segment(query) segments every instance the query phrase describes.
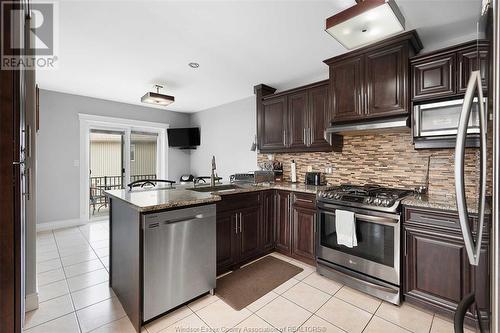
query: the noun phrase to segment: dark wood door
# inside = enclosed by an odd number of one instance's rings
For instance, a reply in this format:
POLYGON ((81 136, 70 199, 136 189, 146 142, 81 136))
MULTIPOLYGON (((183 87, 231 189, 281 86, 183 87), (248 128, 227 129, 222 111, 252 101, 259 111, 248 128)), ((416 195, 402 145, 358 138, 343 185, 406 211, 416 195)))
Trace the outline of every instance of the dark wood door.
POLYGON ((261 249, 265 252, 270 250, 274 248, 275 236, 275 220, 276 216, 275 211, 275 191, 262 191, 262 217, 260 222, 261 226, 260 231, 260 245, 261 249))
POLYGON ((239 260, 243 261, 244 260, 254 257, 259 254, 260 250, 259 246, 260 244, 259 223, 260 225, 260 206, 242 209, 238 214, 239 231, 240 243, 239 260))
POLYGON ((332 121, 337 122, 359 119, 364 116, 362 101, 363 91, 363 56, 358 56, 334 63, 330 64, 330 94, 332 109, 332 121))
POLYGON ((412 64, 413 89, 412 96, 413 100, 418 100, 444 97, 455 94, 456 89, 455 86, 455 53, 440 55, 412 64))
POLYGON ((308 124, 308 96, 307 91, 303 91, 287 96, 288 104, 289 127, 288 140, 288 147, 292 149, 299 149, 304 150, 307 144, 306 140, 308 124))
POLYGON ((312 209, 309 209, 294 205, 293 209, 292 226, 293 230, 292 245, 292 255, 313 265, 315 261, 315 231, 316 211, 312 209))
POLYGON ((291 242, 290 199, 290 192, 284 191, 277 191, 276 198, 276 250, 283 253, 291 255, 291 242))
POLYGON ((470 75, 471 71, 480 70, 481 74, 483 90, 487 94, 488 80, 489 56, 488 47, 483 46, 478 48, 473 48, 457 52, 457 69, 458 73, 457 84, 457 93, 465 93, 470 75), (479 54, 479 62, 478 59, 478 52, 479 54))
POLYGON ((366 104, 365 112, 368 117, 376 117, 389 116, 408 113, 407 81, 408 49, 406 45, 397 45, 397 46, 366 54, 365 74, 366 104))
POLYGON ((287 108, 286 97, 278 97, 269 99, 263 101, 263 105, 261 117, 259 133, 260 150, 264 152, 267 151, 282 150, 287 146, 286 138, 288 134, 286 131, 288 126, 287 108))
MULTIPOLYGON (((475 292, 478 305, 481 311, 487 312, 489 305, 488 250, 485 243, 482 248, 480 264, 476 267, 470 266, 464 243, 459 233, 444 231, 435 229, 412 227, 405 227, 406 254, 404 267, 405 275, 404 291, 406 299, 424 306, 430 306, 431 310, 438 311, 452 316, 457 305, 465 295, 473 291, 475 292)), ((473 308, 466 314, 470 324, 474 318, 473 308)))
POLYGON ((332 119, 330 109, 328 106, 328 95, 329 85, 323 85, 313 88, 311 88, 308 93, 309 95, 308 99, 309 105, 309 126, 308 130, 309 140, 309 147, 318 149, 323 148, 327 151, 333 149, 325 139, 324 132, 329 125, 332 119))
POLYGON ((236 263, 237 247, 237 240, 238 236, 236 228, 236 215, 239 214, 235 211, 227 211, 225 212, 217 212, 216 225, 216 246, 217 268, 218 275, 219 274, 230 269, 230 267, 236 263))

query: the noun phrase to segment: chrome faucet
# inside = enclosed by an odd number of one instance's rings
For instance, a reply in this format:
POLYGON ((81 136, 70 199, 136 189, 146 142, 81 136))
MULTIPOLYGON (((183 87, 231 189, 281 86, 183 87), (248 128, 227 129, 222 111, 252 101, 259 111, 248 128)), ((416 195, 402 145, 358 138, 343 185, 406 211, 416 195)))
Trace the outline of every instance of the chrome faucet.
POLYGON ((211 187, 215 187, 216 174, 215 173, 216 167, 216 163, 215 156, 213 156, 212 159, 211 178, 210 176, 211 182, 211 187))

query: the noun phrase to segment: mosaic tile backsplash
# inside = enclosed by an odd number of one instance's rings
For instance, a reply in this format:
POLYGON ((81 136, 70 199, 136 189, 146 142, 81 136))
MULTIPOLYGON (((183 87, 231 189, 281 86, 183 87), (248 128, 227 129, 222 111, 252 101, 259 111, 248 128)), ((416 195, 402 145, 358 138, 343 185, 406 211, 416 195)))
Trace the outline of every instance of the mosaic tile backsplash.
MULTIPOLYGON (((312 166, 313 171, 319 171, 325 174, 327 183, 334 185, 349 183, 359 185, 374 183, 385 186, 405 188, 414 188, 425 183, 428 156, 431 155, 429 178, 429 194, 453 196, 455 192, 454 187, 454 149, 415 150, 412 141, 410 130, 400 132, 382 133, 357 136, 344 136, 344 145, 342 153, 331 152, 301 153, 284 153, 274 154, 273 158, 283 163, 285 181, 290 179, 290 165, 293 159, 297 164, 297 181, 303 182, 308 166, 312 166), (324 172, 327 167, 334 168, 331 175, 324 172)), ((479 167, 480 161, 478 149, 471 148, 466 150, 465 168, 466 172, 466 193, 468 197, 475 198, 478 191, 479 167)), ((258 163, 268 160, 268 154, 258 154, 258 163)), ((488 161, 488 168, 491 173, 491 157, 488 161)), ((491 181, 488 185, 488 193, 491 193, 491 181)), ((491 180, 491 175, 487 178, 491 180)))

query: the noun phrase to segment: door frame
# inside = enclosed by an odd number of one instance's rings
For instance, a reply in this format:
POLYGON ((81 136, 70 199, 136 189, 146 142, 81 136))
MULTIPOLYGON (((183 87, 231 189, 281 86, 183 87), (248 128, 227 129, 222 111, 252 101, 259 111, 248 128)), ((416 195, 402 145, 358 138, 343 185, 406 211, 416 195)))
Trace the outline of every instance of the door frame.
POLYGON ((157 155, 157 170, 159 179, 166 179, 168 176, 168 144, 167 131, 169 124, 128 119, 79 113, 80 133, 80 216, 81 223, 90 221, 89 204, 89 177, 88 172, 90 165, 89 161, 90 145, 90 130, 94 129, 118 131, 124 133, 124 141, 122 158, 123 162, 122 164, 125 169, 124 182, 127 182, 130 178, 130 138, 131 132, 148 132, 158 134, 157 155))

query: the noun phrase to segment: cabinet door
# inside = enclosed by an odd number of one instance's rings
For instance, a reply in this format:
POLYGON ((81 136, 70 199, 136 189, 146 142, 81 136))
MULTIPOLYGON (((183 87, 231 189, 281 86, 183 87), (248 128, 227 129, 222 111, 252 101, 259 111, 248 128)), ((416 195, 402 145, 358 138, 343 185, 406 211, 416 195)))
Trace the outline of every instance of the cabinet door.
POLYGON ((277 191, 276 208, 276 249, 280 252, 287 254, 291 254, 291 236, 290 213, 290 192, 282 191, 277 191))
POLYGON ((412 64, 413 87, 412 100, 417 100, 444 97, 454 95, 456 90, 455 87, 455 54, 446 54, 444 55, 437 56, 424 61, 412 64))
POLYGON ((239 231, 240 243, 239 260, 242 261, 255 256, 260 252, 259 246, 260 242, 259 232, 260 214, 260 207, 256 206, 243 209, 238 213, 239 231))
POLYGON ((365 111, 368 117, 376 117, 389 116, 408 113, 407 81, 408 52, 407 47, 403 45, 398 46, 367 54, 366 57, 365 71, 366 75, 365 82, 366 86, 366 106, 365 111))
POLYGON ((276 219, 275 210, 275 191, 262 191, 262 213, 260 233, 261 233, 260 238, 261 243, 260 246, 262 251, 266 251, 270 250, 274 248, 275 232, 275 217, 276 219))
POLYGON ((309 90, 309 95, 308 99, 309 103, 309 126, 308 130, 309 138, 309 147, 318 149, 323 148, 328 151, 332 149, 329 143, 325 140, 324 131, 328 127, 331 120, 331 113, 328 104, 328 85, 325 85, 316 87, 309 90))
POLYGON ((260 123, 259 136, 260 150, 264 152, 267 151, 283 150, 287 145, 286 138, 287 135, 286 130, 288 121, 286 99, 285 97, 275 97, 277 98, 266 99, 263 103, 261 118, 259 122, 260 123))
POLYGON ((233 211, 226 211, 228 212, 217 213, 216 224, 216 247, 217 267, 217 271, 219 274, 229 269, 232 265, 236 263, 237 230, 236 229, 236 216, 237 212, 233 211))
POLYGON ((433 230, 427 232, 416 229, 405 228, 406 248, 406 261, 405 270, 406 276, 405 293, 421 300, 433 303, 440 303, 446 308, 450 310, 456 308, 456 306, 465 295, 464 291, 469 289, 469 279, 467 278, 470 274, 467 256, 464 244, 459 239, 448 237, 433 230))
POLYGON ((339 122, 364 118, 362 101, 363 87, 363 56, 348 59, 340 62, 334 63, 330 65, 330 94, 332 109, 332 121, 339 122))
POLYGON ((470 75, 471 71, 480 70, 481 74, 483 90, 486 94, 488 85, 489 57, 488 48, 483 46, 484 47, 479 47, 479 63, 478 60, 478 50, 474 48, 458 52, 457 56, 458 68, 458 78, 457 91, 460 93, 465 93, 470 75))
POLYGON ((287 96, 288 104, 289 126, 289 141, 288 147, 294 149, 303 149, 307 146, 306 138, 307 134, 306 132, 308 125, 308 96, 307 91, 303 91, 287 96))
POLYGON ((302 208, 294 205, 292 223, 293 227, 292 248, 292 255, 311 264, 314 264, 315 258, 315 231, 316 211, 314 210, 302 208))

